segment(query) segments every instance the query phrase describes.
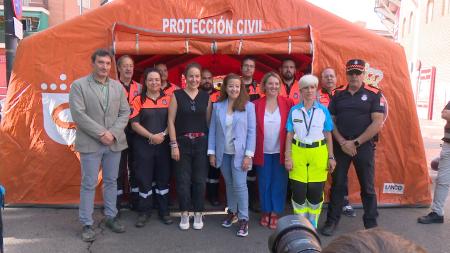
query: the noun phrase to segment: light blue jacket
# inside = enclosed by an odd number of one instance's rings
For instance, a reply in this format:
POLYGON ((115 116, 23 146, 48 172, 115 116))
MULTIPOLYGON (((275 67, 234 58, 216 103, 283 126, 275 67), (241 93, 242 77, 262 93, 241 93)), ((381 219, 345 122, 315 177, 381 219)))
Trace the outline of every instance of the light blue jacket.
MULTIPOLYGON (((233 113, 232 134, 235 150, 234 164, 236 168, 241 168, 243 160, 245 156, 254 156, 256 141, 256 123, 255 108, 253 103, 248 102, 245 107, 245 111, 236 111, 233 113)), ((209 131, 208 146, 208 154, 215 154, 216 158, 216 166, 219 168, 222 164, 222 160, 224 152, 225 142, 225 124, 228 105, 228 100, 214 103, 212 113, 209 131)))

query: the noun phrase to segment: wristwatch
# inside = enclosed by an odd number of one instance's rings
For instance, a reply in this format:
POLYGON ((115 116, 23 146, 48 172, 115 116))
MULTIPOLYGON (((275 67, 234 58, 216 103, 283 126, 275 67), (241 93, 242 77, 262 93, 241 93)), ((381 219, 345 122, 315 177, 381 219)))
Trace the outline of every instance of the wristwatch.
POLYGON ((359 141, 358 140, 354 140, 354 143, 355 147, 359 147, 360 145, 359 141))

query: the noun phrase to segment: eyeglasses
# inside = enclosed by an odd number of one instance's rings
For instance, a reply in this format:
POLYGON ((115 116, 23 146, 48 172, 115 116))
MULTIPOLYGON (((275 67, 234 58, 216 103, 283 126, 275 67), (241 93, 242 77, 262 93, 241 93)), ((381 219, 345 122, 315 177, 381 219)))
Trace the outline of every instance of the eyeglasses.
POLYGON ((194 101, 190 101, 191 106, 190 107, 190 108, 192 112, 196 112, 196 102, 194 101))
POLYGON ((243 67, 243 69, 254 69, 255 67, 255 65, 250 65, 244 64, 243 67))

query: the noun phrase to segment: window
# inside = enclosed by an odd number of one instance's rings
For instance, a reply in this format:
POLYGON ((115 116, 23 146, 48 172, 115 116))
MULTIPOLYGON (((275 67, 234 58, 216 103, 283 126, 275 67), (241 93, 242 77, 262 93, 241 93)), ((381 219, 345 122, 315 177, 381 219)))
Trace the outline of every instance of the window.
POLYGON ((412 31, 414 23, 414 19, 413 12, 411 12, 409 16, 408 30, 408 34, 410 34, 412 31))
POLYGON ((40 20, 39 18, 35 17, 23 17, 21 21, 22 21, 23 26, 23 30, 27 32, 37 32, 39 28, 40 20))
MULTIPOLYGON (((88 0, 82 0, 82 7, 85 9, 89 9, 90 7, 90 2, 92 1, 88 0)), ((77 5, 80 6, 81 0, 77 0, 77 5)))
POLYGON ((427 4, 426 21, 427 25, 429 23, 433 20, 433 14, 434 2, 433 0, 429 0, 427 4))

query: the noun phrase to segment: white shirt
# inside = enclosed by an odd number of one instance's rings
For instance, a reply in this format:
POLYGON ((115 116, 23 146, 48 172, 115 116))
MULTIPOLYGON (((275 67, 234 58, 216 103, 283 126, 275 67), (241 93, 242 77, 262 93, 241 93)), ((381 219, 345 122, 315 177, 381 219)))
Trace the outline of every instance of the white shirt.
POLYGON ((226 113, 225 126, 225 142, 224 153, 227 154, 235 154, 235 149, 233 141, 232 125, 233 123, 233 113, 231 114, 226 113))
POLYGON ((277 107, 277 109, 272 113, 266 110, 264 116, 264 145, 263 152, 266 154, 275 154, 280 153, 280 144, 279 135, 281 123, 281 116, 279 111, 279 107, 277 107))
POLYGON ((288 132, 294 132, 294 139, 306 144, 310 144, 314 142, 319 141, 325 138, 323 131, 331 132, 333 129, 333 124, 329 113, 327 108, 318 102, 314 102, 313 106, 308 110, 306 110, 302 102, 291 108, 291 109, 286 126, 288 132))

